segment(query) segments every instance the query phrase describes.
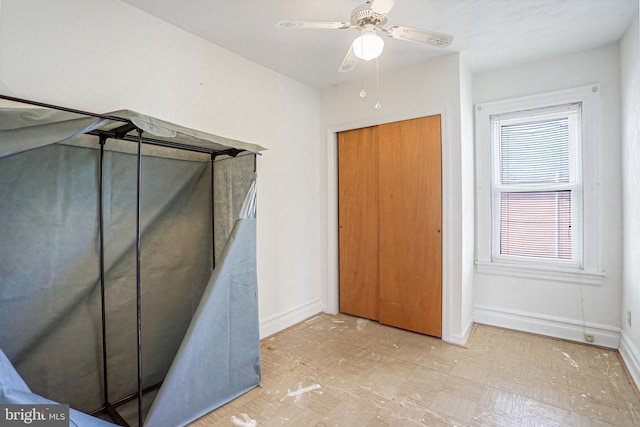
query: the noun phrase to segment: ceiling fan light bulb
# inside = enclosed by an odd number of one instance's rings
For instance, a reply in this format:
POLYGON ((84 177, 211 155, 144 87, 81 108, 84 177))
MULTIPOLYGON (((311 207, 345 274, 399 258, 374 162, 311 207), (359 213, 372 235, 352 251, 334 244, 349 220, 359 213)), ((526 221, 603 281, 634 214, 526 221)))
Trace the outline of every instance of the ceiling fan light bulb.
POLYGON ((366 61, 369 61, 380 56, 384 47, 384 42, 382 38, 377 35, 374 31, 365 31, 358 37, 353 42, 352 46, 355 56, 366 61))

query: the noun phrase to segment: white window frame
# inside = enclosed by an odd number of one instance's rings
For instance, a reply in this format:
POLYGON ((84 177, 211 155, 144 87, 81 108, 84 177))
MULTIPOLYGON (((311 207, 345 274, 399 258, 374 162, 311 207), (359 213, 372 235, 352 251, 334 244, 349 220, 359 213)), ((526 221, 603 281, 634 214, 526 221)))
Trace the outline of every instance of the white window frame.
POLYGON ((476 166, 477 176, 476 197, 477 223, 476 268, 479 273, 496 274, 582 284, 601 285, 604 277, 601 266, 601 249, 599 179, 600 118, 601 114, 600 85, 594 84, 588 86, 513 99, 480 104, 475 107, 476 147, 476 166), (581 244, 578 248, 582 256, 570 263, 523 258, 496 256, 496 245, 499 241, 494 230, 492 211, 495 207, 496 198, 492 191, 496 162, 499 155, 492 148, 491 134, 492 130, 491 117, 497 115, 544 108, 576 103, 581 104, 581 135, 582 209, 581 244))
POLYGON ((571 157, 572 164, 570 182, 559 184, 501 184, 501 155, 499 135, 501 124, 522 123, 523 118, 527 119, 535 117, 535 120, 552 119, 566 117, 565 111, 577 111, 577 124, 581 124, 581 103, 573 103, 539 109, 511 112, 504 114, 490 116, 493 137, 491 142, 492 158, 492 239, 492 259, 496 261, 528 263, 537 265, 564 266, 582 268, 582 234, 578 231, 582 229, 582 165, 580 161, 582 157, 580 136, 581 132, 577 132, 577 139, 570 138, 569 152, 574 153, 571 157), (572 223, 576 232, 572 233, 572 259, 568 260, 536 258, 532 257, 518 257, 514 255, 505 255, 501 253, 501 217, 500 213, 501 199, 502 192, 543 191, 558 191, 560 190, 570 190, 572 197, 572 223), (577 157, 577 164, 573 163, 577 157))

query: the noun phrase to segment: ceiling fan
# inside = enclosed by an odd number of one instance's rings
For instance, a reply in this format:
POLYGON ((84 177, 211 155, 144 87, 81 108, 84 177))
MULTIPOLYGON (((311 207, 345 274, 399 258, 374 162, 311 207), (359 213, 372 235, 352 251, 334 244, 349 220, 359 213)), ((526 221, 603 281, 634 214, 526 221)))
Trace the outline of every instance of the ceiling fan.
POLYGON ((354 69, 359 59, 370 60, 376 58, 382 53, 384 42, 375 32, 381 32, 392 38, 420 43, 443 48, 449 46, 453 40, 453 36, 436 32, 395 25, 387 27, 383 27, 387 22, 387 15, 395 4, 397 0, 369 0, 364 4, 355 8, 351 14, 350 22, 338 21, 278 20, 275 25, 277 28, 291 29, 345 29, 352 28, 360 31, 361 35, 354 40, 339 68, 339 72, 346 72, 354 69))

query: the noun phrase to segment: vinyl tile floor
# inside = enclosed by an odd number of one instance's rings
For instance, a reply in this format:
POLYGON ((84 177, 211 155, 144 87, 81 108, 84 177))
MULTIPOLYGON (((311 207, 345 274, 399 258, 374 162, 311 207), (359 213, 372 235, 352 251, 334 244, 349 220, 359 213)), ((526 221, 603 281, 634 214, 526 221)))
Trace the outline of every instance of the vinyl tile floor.
POLYGON ((345 315, 321 314, 261 341, 262 385, 194 422, 191 427, 220 426, 254 427, 259 426, 496 426, 640 426, 640 401, 624 370, 616 351, 482 325, 476 326, 467 348, 448 344, 438 339, 386 326, 376 322, 345 315))

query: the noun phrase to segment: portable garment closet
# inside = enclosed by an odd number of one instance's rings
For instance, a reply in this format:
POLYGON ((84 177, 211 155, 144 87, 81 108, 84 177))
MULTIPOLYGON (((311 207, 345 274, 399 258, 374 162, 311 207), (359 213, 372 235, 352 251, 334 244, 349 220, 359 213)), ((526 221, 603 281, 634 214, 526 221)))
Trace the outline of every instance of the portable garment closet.
MULTIPOLYGON (((185 424, 260 384, 260 369, 255 262, 255 156, 263 147, 200 132, 127 110, 102 115, 0 96, 0 403, 41 403, 46 397, 122 425, 172 426, 185 424)), ((105 425, 104 421, 71 411, 77 425, 105 425)))

